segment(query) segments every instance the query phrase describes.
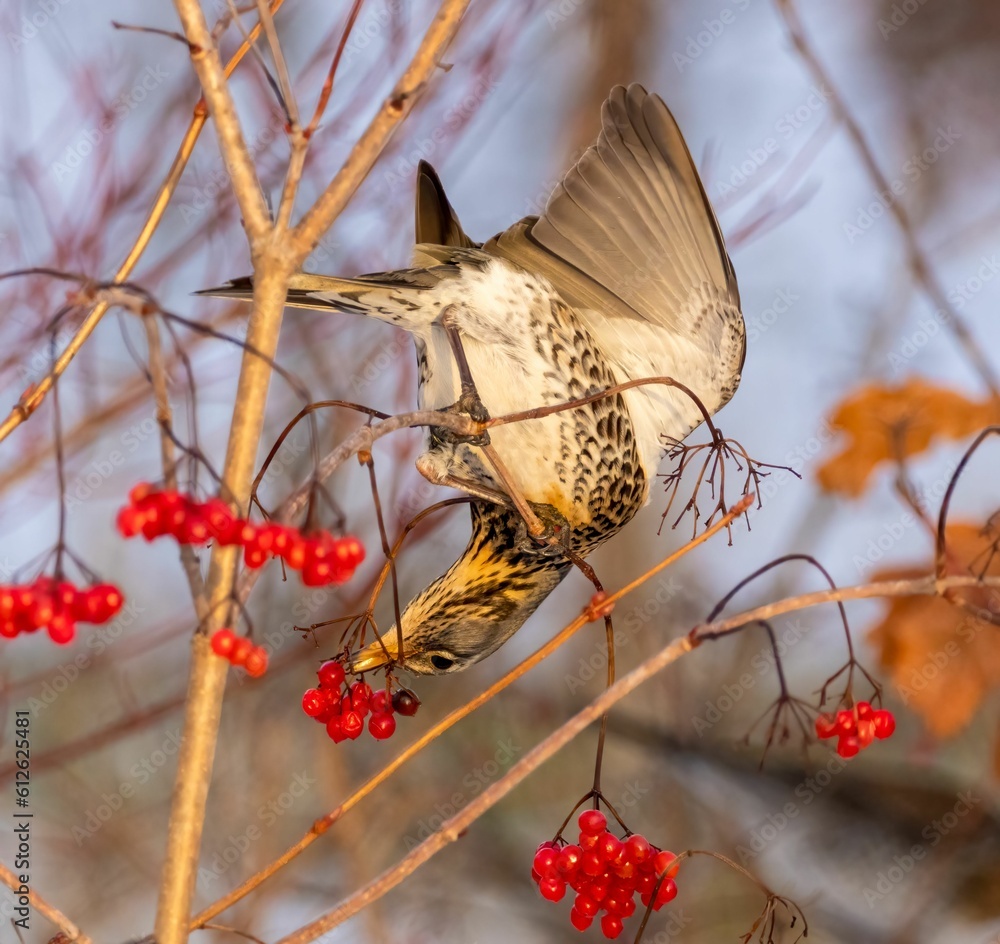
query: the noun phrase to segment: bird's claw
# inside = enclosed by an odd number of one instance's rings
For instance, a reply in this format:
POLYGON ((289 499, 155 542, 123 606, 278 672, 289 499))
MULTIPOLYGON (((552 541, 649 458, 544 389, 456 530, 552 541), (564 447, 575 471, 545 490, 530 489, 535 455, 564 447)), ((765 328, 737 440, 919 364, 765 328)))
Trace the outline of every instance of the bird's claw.
MULTIPOLYGON (((484 423, 490 419, 490 415, 474 389, 463 389, 459 399, 453 404, 441 411, 466 415, 476 423, 484 423)), ((442 427, 435 427, 435 435, 442 442, 449 444, 466 444, 479 447, 489 445, 491 440, 488 431, 484 430, 476 434, 463 434, 456 431, 442 427)))
POLYGON ((519 522, 515 541, 517 549, 523 552, 548 557, 561 556, 569 546, 571 527, 566 519, 553 505, 529 502, 530 507, 544 528, 540 534, 534 535, 528 532, 527 524, 523 519, 519 522))

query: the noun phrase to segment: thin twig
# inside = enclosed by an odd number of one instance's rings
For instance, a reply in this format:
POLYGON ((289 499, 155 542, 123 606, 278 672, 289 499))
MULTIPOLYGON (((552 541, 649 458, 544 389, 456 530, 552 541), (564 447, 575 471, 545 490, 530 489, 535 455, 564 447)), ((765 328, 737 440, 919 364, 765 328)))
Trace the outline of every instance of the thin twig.
MULTIPOLYGON (((39 895, 35 890, 31 889, 27 894, 28 900, 31 907, 55 926, 69 942, 77 944, 92 944, 91 938, 83 933, 69 918, 39 895)), ((0 881, 16 893, 21 884, 18 877, 0 862, 0 881)))

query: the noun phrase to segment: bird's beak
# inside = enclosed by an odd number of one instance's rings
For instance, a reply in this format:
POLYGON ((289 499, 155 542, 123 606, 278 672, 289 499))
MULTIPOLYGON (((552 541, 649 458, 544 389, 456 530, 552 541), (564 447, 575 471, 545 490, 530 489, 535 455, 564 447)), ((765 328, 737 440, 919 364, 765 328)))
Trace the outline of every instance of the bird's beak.
POLYGON ((397 653, 395 633, 385 635, 381 641, 376 641, 352 654, 350 658, 349 672, 353 674, 359 674, 386 666, 397 659, 397 653))

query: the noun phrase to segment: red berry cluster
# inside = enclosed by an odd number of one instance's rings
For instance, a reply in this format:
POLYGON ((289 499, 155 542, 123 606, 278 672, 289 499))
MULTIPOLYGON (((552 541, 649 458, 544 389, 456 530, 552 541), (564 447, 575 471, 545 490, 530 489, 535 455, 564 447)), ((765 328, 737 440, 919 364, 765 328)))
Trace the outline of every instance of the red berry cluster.
POLYGON ((271 523, 257 524, 235 516, 229 506, 219 497, 201 503, 178 491, 158 489, 146 483, 141 483, 130 490, 129 504, 120 510, 116 523, 119 531, 125 538, 141 534, 149 541, 164 535, 171 535, 181 544, 204 544, 212 540, 221 545, 238 545, 243 547, 245 565, 255 569, 261 567, 273 556, 281 557, 289 568, 301 571, 303 583, 310 587, 348 581, 364 558, 364 548, 355 537, 336 538, 324 530, 305 536, 295 527, 271 523))
POLYGON ((562 841, 543 842, 538 848, 533 861, 532 876, 544 898, 556 902, 564 898, 567 886, 577 893, 569 918, 575 928, 584 932, 603 911, 600 923, 604 937, 616 939, 623 929, 623 922, 637 910, 634 898, 637 893, 643 905, 658 910, 677 895, 677 887, 674 878, 679 868, 674 853, 658 849, 639 834, 631 834, 623 841, 607 830, 607 818, 600 811, 591 809, 581 813, 578 820, 580 834, 578 843, 566 844, 562 841))
POLYGON ((884 709, 874 710, 868 701, 860 701, 853 708, 841 709, 834 715, 822 714, 817 717, 815 724, 816 734, 821 740, 838 736, 837 752, 841 757, 851 758, 867 747, 876 739, 886 739, 894 733, 896 725, 895 719, 891 711, 884 709))
POLYGON ((408 717, 414 715, 421 702, 406 689, 400 689, 390 696, 386 689, 375 691, 366 683, 359 680, 347 686, 345 669, 339 662, 331 660, 323 663, 318 670, 318 687, 305 690, 302 699, 302 708, 307 715, 326 725, 327 734, 335 742, 358 738, 364 730, 364 719, 370 713, 368 731, 376 740, 384 740, 392 736, 396 728, 395 712, 408 717))
POLYGON ((231 628, 221 628, 214 633, 211 640, 211 646, 214 653, 228 660, 233 666, 242 666, 251 677, 260 677, 265 673, 268 666, 268 653, 263 647, 254 645, 249 638, 236 634, 231 628))
POLYGON ((118 588, 110 584, 100 584, 81 589, 68 581, 42 576, 29 585, 0 586, 0 637, 12 638, 22 633, 30 633, 44 627, 53 641, 65 645, 73 640, 77 622, 97 624, 105 623, 119 612, 124 602, 123 596, 118 588))

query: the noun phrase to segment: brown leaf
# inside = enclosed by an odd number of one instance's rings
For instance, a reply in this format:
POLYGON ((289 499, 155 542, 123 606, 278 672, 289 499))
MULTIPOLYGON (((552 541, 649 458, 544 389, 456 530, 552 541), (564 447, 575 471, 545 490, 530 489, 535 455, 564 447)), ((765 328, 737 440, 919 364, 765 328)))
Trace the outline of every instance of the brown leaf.
POLYGON ((818 471, 818 480, 825 490, 853 496, 860 495, 878 464, 914 455, 927 450, 936 440, 965 438, 1000 418, 1000 411, 992 400, 976 402, 955 391, 928 383, 918 378, 910 378, 903 386, 889 387, 875 384, 864 387, 843 401, 832 416, 831 426, 844 432, 848 440, 842 452, 827 461, 818 471))
MULTIPOLYGON (((1000 627, 939 596, 894 598, 885 619, 869 632, 869 638, 904 703, 921 717, 931 732, 942 739, 954 735, 969 723, 982 701, 1000 682, 1000 627)), ((997 536, 974 524, 956 523, 947 527, 948 574, 980 573, 988 560, 987 575, 1000 576, 1000 556, 989 553, 997 536)), ((977 608, 1000 614, 1000 591, 974 588, 956 592, 956 596, 977 608)), ((873 576, 875 580, 909 579, 924 576, 933 569, 933 563, 920 570, 884 571, 873 576)))

